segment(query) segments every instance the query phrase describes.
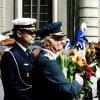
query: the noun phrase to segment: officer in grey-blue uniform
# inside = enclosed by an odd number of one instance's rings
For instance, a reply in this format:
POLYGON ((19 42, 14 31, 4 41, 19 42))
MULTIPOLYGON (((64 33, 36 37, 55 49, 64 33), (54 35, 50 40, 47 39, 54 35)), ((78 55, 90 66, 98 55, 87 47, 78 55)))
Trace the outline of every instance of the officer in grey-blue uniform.
POLYGON ((2 57, 0 66, 1 68, 1 76, 3 84, 4 90, 4 100, 33 100, 32 93, 32 70, 34 66, 34 60, 35 60, 33 55, 29 56, 29 55, 26 51, 27 47, 34 43, 36 27, 36 19, 30 18, 19 18, 12 21, 14 27, 13 28, 13 36, 16 41, 13 45, 10 50, 5 52, 2 57))
POLYGON ((35 64, 35 66, 33 70, 33 96, 35 99, 33 100, 73 100, 74 97, 75 99, 80 92, 83 84, 83 78, 77 74, 75 76, 75 81, 71 84, 68 83, 66 79, 65 79, 63 74, 61 70, 59 65, 56 60, 57 56, 56 54, 61 50, 63 49, 63 42, 62 44, 63 39, 66 35, 61 29, 62 24, 60 23, 62 22, 55 22, 57 23, 52 23, 45 26, 41 28, 37 32, 38 35, 42 38, 43 38, 43 42, 42 47, 43 47, 40 52, 40 53, 37 58, 37 60, 35 64))

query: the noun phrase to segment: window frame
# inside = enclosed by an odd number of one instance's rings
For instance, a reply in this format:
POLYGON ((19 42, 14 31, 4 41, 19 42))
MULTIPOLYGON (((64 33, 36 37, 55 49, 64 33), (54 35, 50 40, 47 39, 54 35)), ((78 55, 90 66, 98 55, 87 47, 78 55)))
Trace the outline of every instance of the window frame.
POLYGON ((41 5, 41 0, 38 0, 38 2, 34 0, 35 1, 35 4, 33 4, 33 0, 29 0, 30 4, 26 5, 29 6, 29 10, 28 13, 26 13, 27 15, 25 15, 25 11, 24 11, 27 8, 25 7, 25 0, 23 0, 23 5, 22 5, 23 13, 22 14, 23 17, 31 17, 31 18, 36 18, 37 19, 37 28, 41 27, 42 26, 48 23, 52 22, 53 19, 52 19, 52 0, 49 0, 48 1, 46 0, 46 2, 48 2, 48 5, 47 6, 48 6, 48 12, 46 13, 41 12, 42 10, 40 10, 42 8, 43 9, 44 6, 44 10, 46 5, 45 5, 45 0, 42 1, 42 4, 44 2, 44 5, 41 5), (33 11, 33 7, 35 7, 36 6, 35 10, 33 11), (40 6, 37 7, 37 5, 40 5, 40 6), (39 15, 38 13, 40 13, 39 15), (42 16, 44 16, 43 18, 42 16), (40 4, 39 3, 40 2, 40 4), (30 13, 28 14, 28 13, 30 13), (33 14, 35 14, 33 15, 33 14), (39 10, 40 10, 40 11, 39 10), (47 15, 46 15, 47 14, 47 15), (47 17, 47 18, 46 17, 47 17), (48 17, 49 17, 49 18, 48 17), (48 18, 48 19, 47 18, 48 18), (46 19, 47 19, 47 20, 46 19))

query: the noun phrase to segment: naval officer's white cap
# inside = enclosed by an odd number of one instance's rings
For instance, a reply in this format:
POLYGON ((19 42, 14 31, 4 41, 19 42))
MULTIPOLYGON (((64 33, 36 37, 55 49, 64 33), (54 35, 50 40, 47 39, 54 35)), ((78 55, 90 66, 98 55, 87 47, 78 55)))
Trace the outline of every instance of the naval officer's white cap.
POLYGON ((34 31, 36 28, 36 26, 37 20, 34 18, 17 18, 16 20, 15 18, 12 22, 13 26, 13 29, 21 29, 33 31, 32 30, 34 31))

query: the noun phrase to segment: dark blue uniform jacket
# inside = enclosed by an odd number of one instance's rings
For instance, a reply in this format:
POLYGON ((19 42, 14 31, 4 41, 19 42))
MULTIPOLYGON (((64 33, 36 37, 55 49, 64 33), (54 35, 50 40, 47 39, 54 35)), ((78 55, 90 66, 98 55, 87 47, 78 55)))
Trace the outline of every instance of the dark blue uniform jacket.
POLYGON ((33 70, 33 92, 34 100, 73 100, 71 99, 75 97, 80 93, 81 87, 78 82, 75 81, 71 84, 67 83, 67 81, 66 81, 62 72, 59 65, 57 64, 56 60, 51 60, 44 56, 46 52, 42 51, 41 52, 35 64, 35 68, 33 70))
POLYGON ((2 58, 0 67, 1 67, 2 80, 4 89, 4 100, 33 100, 32 93, 32 69, 34 64, 32 63, 34 62, 31 62, 24 51, 15 43, 13 47, 12 47, 10 51, 12 51, 12 52, 14 55, 18 65, 18 69, 17 67, 14 59, 9 51, 5 52, 2 58))

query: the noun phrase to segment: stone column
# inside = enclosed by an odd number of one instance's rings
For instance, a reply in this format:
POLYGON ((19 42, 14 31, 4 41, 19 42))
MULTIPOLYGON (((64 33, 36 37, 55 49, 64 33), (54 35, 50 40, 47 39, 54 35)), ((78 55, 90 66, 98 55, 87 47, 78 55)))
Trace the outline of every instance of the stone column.
POLYGON ((13 18, 13 10, 14 12, 13 5, 13 0, 0 0, 0 33, 11 30, 11 26, 12 28, 11 22, 13 18))
POLYGON ((14 7, 13 3, 14 5, 14 0, 3 0, 4 4, 4 12, 3 10, 4 16, 4 22, 5 26, 3 27, 5 27, 4 31, 8 31, 12 29, 12 21, 14 17, 14 7))
POLYGON ((53 22, 59 21, 58 20, 58 1, 57 0, 53 0, 53 11, 52 9, 53 15, 53 22))
POLYGON ((88 28, 87 29, 86 33, 85 33, 89 41, 92 42, 93 41, 94 42, 98 42, 99 40, 99 4, 98 6, 99 2, 98 4, 99 0, 80 0, 79 14, 80 24, 83 22, 86 23, 88 28))
POLYGON ((4 30, 4 0, 0 0, 0 35, 4 30))
POLYGON ((22 17, 22 0, 15 0, 15 18, 19 18, 22 17))
POLYGON ((61 21, 63 26, 62 29, 66 34, 67 32, 67 0, 58 0, 58 21, 61 21))

